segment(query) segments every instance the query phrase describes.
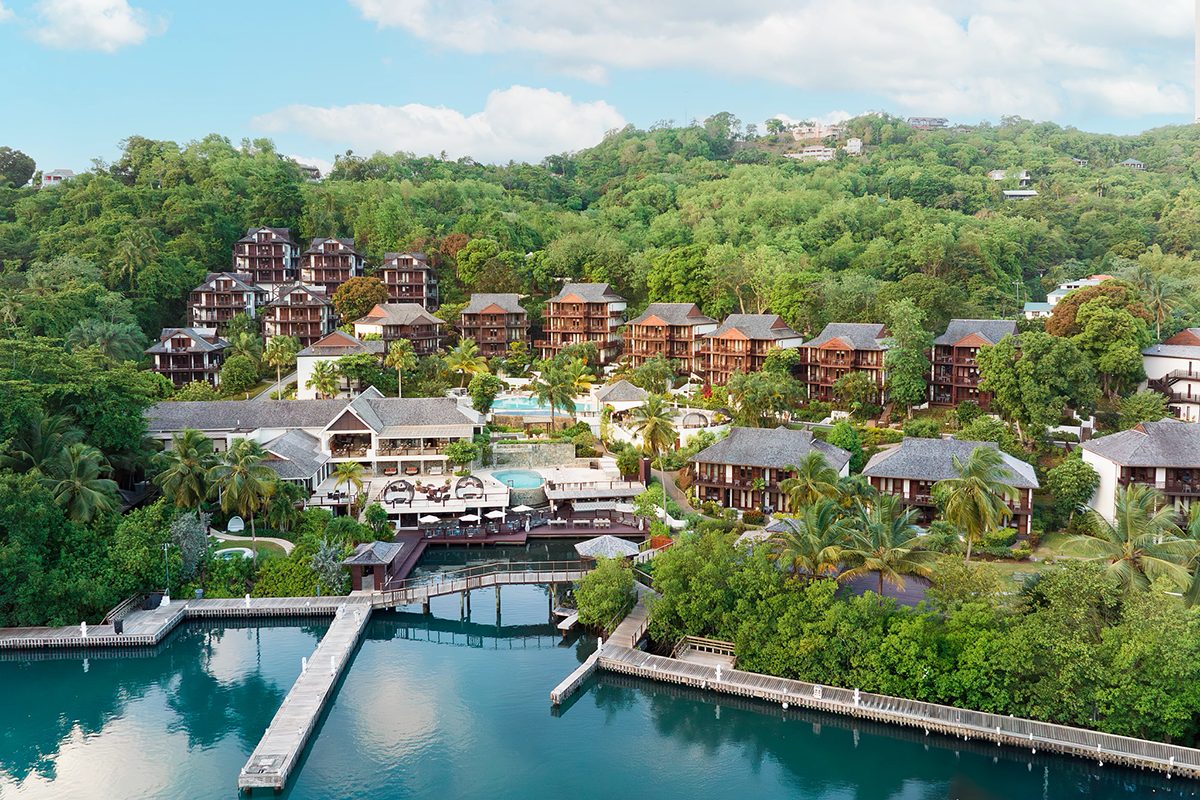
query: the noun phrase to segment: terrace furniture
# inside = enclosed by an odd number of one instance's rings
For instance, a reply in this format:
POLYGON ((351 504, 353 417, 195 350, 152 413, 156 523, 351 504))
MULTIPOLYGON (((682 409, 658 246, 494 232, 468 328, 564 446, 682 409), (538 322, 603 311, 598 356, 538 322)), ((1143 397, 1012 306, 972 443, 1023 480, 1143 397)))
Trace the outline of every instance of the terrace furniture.
POLYGON ((583 519, 576 519, 572 520, 572 524, 576 527, 590 527, 591 523, 591 520, 583 519))
POLYGON ((568 521, 564 519, 558 518, 547 520, 549 526, 553 527, 557 525, 565 527, 568 521))

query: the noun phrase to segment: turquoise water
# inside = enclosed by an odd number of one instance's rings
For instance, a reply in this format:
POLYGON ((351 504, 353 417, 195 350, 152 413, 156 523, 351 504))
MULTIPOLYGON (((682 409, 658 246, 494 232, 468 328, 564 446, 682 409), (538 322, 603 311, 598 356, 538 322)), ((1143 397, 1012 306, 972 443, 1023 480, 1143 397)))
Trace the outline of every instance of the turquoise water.
MULTIPOLYGON (((527 397, 508 397, 496 399, 492 406, 493 412, 501 414, 515 412, 526 415, 544 414, 549 415, 550 411, 548 406, 539 404, 535 398, 527 397)), ((585 407, 576 401, 575 406, 576 411, 583 411, 585 407)), ((563 414, 562 408, 557 408, 554 413, 563 414)))
POLYGON ((517 489, 530 489, 542 486, 544 482, 543 476, 536 472, 524 470, 505 470, 492 473, 494 478, 504 484, 517 489))
MULTIPOLYGON (((435 598, 431 615, 388 612, 374 616, 343 683, 284 795, 292 800, 427 798, 499 798, 647 798, 674 800, 765 798, 1023 800, 1030 798, 1136 798, 1193 796, 1198 785, 1069 759, 1060 759, 902 730, 791 711, 612 675, 594 679, 556 716, 547 695, 595 646, 590 638, 563 641, 548 621, 548 595, 538 587, 504 587, 499 618, 492 589, 473 592, 471 619, 460 622, 458 597, 435 598)), ((236 776, 321 633, 321 628, 186 626, 154 655, 91 660, 85 673, 82 658, 0 662, 0 798, 167 798, 189 800, 236 797, 236 776)))

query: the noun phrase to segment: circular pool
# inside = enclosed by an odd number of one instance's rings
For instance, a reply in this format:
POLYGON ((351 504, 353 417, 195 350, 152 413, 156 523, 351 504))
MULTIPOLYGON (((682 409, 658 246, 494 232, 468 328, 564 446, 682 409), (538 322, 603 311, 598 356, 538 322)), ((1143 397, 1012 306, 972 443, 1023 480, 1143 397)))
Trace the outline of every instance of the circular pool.
POLYGON ((539 507, 544 505, 548 502, 544 489, 545 480, 541 474, 530 470, 514 469, 507 469, 492 473, 493 478, 509 488, 509 502, 510 506, 526 505, 532 507, 539 507))

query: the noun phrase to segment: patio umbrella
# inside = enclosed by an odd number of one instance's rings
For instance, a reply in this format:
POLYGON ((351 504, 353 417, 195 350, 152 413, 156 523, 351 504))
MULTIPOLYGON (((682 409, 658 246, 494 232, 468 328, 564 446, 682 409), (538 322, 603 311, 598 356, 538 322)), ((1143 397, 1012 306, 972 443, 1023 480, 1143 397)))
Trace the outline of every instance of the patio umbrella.
POLYGON ((520 505, 509 509, 514 513, 523 513, 533 511, 533 509, 526 505, 520 505))
POLYGON ((578 554, 584 557, 594 558, 601 555, 609 558, 626 557, 638 554, 638 546, 632 543, 610 535, 603 535, 574 545, 578 554))
POLYGON ((430 524, 439 522, 440 518, 436 516, 431 515, 427 515, 419 518, 419 522, 425 524, 430 524))
POLYGON ((499 519, 505 517, 505 512, 497 510, 487 512, 485 516, 490 519, 499 519))
POLYGON ((480 521, 480 516, 473 514, 468 514, 459 518, 460 521, 467 522, 476 522, 480 521))

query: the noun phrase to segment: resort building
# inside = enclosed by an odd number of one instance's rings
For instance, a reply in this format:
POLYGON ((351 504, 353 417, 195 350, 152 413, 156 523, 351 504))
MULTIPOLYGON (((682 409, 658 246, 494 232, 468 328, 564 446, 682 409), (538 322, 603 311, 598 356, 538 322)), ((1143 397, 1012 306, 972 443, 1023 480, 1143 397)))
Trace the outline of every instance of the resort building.
POLYGON ((250 275, 249 282, 277 294, 280 287, 296 282, 298 275, 300 246, 291 239, 289 229, 263 226, 248 229, 246 236, 235 242, 233 249, 233 273, 250 275))
POLYGON ((509 345, 514 342, 529 344, 529 324, 527 312, 520 304, 518 294, 505 294, 473 293, 468 306, 462 311, 458 327, 461 338, 473 340, 479 347, 481 355, 487 358, 506 355, 509 345))
POLYGON ((1046 301, 1042 303, 1028 302, 1024 305, 1024 314, 1027 319, 1035 319, 1049 317, 1057 303, 1074 291, 1081 288, 1098 285, 1105 280, 1113 279, 1111 275, 1093 275, 1088 278, 1069 281, 1059 285, 1054 291, 1048 293, 1046 301))
POLYGON ((282 289, 280 296, 268 304, 263 312, 263 333, 267 343, 275 336, 290 336, 298 338, 301 348, 307 347, 333 330, 335 326, 335 316, 331 304, 322 287, 312 287, 296 284, 282 289))
POLYGON ((637 367, 656 356, 662 356, 678 365, 677 371, 682 374, 699 374, 703 372, 703 359, 701 351, 702 337, 717 329, 719 323, 702 313, 697 305, 692 303, 651 303, 642 315, 628 323, 625 335, 625 355, 629 357, 631 366, 637 367))
POLYGON ((791 430, 786 428, 769 429, 733 427, 725 438, 691 458, 693 482, 700 502, 713 501, 721 507, 742 510, 767 508, 782 512, 790 511, 790 501, 780 489, 781 482, 796 474, 788 468, 798 464, 814 449, 824 454, 831 467, 841 476, 849 475, 850 453, 813 437, 812 432, 791 430))
POLYGON ((1167 398, 1169 410, 1177 418, 1193 422, 1200 421, 1200 328, 1188 328, 1163 342, 1142 350, 1143 366, 1148 381, 1142 386, 1163 394, 1167 398))
POLYGON ((389 303, 415 303, 430 311, 436 310, 439 302, 438 283, 425 253, 407 253, 385 253, 383 264, 377 275, 387 288, 389 303))
MULTIPOLYGON (((934 483, 958 476, 954 468, 954 457, 964 464, 977 447, 996 449, 996 443, 905 437, 900 445, 881 451, 872 457, 862 473, 880 493, 900 497, 904 504, 919 509, 921 525, 932 521, 936 513, 936 502, 933 496, 934 483)), ((1014 488, 1017 497, 1008 503, 1012 514, 1008 524, 1022 536, 1027 535, 1032 507, 1032 493, 1039 485, 1033 466, 1002 452, 1003 468, 1010 474, 1001 480, 1014 488)))
POLYGON ((216 329, 206 327, 196 328, 164 328, 160 335, 160 340, 144 351, 155 359, 152 370, 169 378, 177 388, 195 381, 206 381, 214 386, 219 386, 219 372, 225 351, 230 343, 218 337, 216 329))
POLYGON ((1160 490, 1182 513, 1187 513, 1195 497, 1200 496, 1200 425, 1171 419, 1152 422, 1143 422, 1128 430, 1089 440, 1080 445, 1083 459, 1095 469, 1101 479, 1089 505, 1106 518, 1112 520, 1115 514, 1115 498, 1117 490, 1132 483, 1146 485, 1160 490))
POLYGON ((885 402, 886 371, 884 365, 884 356, 887 348, 883 341, 888 337, 883 324, 867 323, 829 323, 819 336, 803 345, 804 356, 802 361, 809 399, 824 402, 834 402, 833 384, 848 373, 856 371, 865 372, 878 391, 872 402, 881 405, 885 402))
POLYGON ((389 586, 393 580, 399 573, 406 547, 402 542, 384 542, 377 541, 357 545, 352 555, 343 560, 342 564, 349 568, 351 577, 351 591, 377 591, 389 586))
POLYGON ((353 399, 310 400, 167 402, 151 407, 145 413, 149 435, 170 449, 172 436, 188 428, 198 430, 213 440, 216 451, 225 451, 236 438, 255 440, 273 456, 266 462, 283 478, 316 492, 338 463, 353 461, 362 464, 366 477, 449 475, 452 469, 445 456, 445 447, 455 441, 469 441, 484 428, 481 416, 450 398, 385 398, 373 386, 353 399))
POLYGON ((987 411, 992 397, 991 393, 980 391, 978 387, 980 379, 977 358, 980 347, 996 344, 1007 335, 1017 335, 1016 321, 953 319, 944 333, 933 341, 930 401, 935 406, 956 406, 962 402, 971 401, 987 411))
POLYGON ((188 320, 190 326, 216 327, 227 323, 239 312, 256 319, 258 308, 265 305, 269 298, 269 292, 254 283, 249 273, 237 273, 223 272, 208 274, 201 285, 192 290, 189 297, 188 320))
MULTIPOLYGON (((336 330, 297 353, 297 387, 296 398, 302 400, 318 399, 317 387, 309 385, 318 362, 328 362, 332 364, 344 356, 367 353, 381 359, 384 351, 385 343, 379 340, 363 342, 339 330, 336 330)), ((352 394, 364 388, 344 377, 339 377, 337 385, 338 395, 344 392, 352 394)))
POLYGON ((354 322, 354 336, 361 340, 369 336, 380 336, 385 343, 398 339, 408 339, 412 344, 414 353, 419 357, 437 352, 443 339, 442 326, 445 322, 429 313, 419 304, 401 304, 376 304, 365 317, 354 322))
POLYGON ((540 358, 547 360, 554 358, 565 346, 592 341, 598 348, 598 363, 602 366, 615 362, 622 354, 623 339, 620 331, 624 323, 623 314, 627 305, 626 300, 613 292, 607 283, 567 283, 560 292, 546 303, 543 312, 543 326, 545 338, 534 343, 540 358))
POLYGON ((72 169, 56 169, 43 173, 39 188, 42 189, 53 187, 60 185, 65 181, 73 179, 76 176, 72 169))
POLYGON ((616 382, 599 388, 593 392, 597 407, 596 412, 600 413, 605 406, 611 406, 616 413, 629 411, 644 404, 649 396, 648 392, 630 383, 626 380, 620 380, 616 382))
POLYGON ((784 323, 778 315, 768 314, 732 314, 727 317, 721 325, 701 338, 701 351, 704 381, 716 385, 724 385, 732 374, 737 372, 748 373, 762 371, 769 353, 776 349, 801 347, 803 343, 802 337, 784 323))
POLYGON ((300 257, 300 282, 306 285, 324 287, 326 297, 332 298, 339 287, 354 277, 363 276, 364 256, 354 249, 354 240, 337 238, 317 238, 312 240, 309 248, 300 257))

